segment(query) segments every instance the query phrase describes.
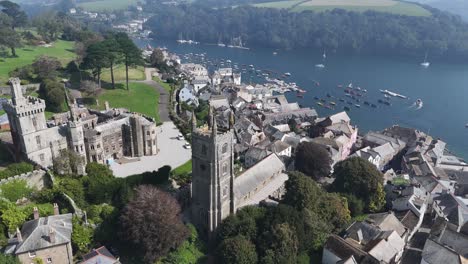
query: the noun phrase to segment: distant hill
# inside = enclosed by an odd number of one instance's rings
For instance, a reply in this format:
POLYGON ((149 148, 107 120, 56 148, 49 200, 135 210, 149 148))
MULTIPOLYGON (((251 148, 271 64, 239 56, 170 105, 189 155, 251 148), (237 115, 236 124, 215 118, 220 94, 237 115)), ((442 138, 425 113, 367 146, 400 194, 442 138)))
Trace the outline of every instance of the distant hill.
POLYGON ((283 9, 286 9, 293 12, 299 12, 309 10, 321 12, 338 8, 347 10, 348 11, 353 11, 362 12, 370 10, 410 16, 429 16, 431 13, 423 7, 419 6, 419 5, 407 2, 392 0, 286 0, 284 1, 276 1, 254 4, 255 6, 260 7, 283 9))
POLYGON ((426 4, 444 11, 446 11, 459 15, 466 21, 468 21, 468 1, 466 0, 412 0, 412 1, 423 4, 426 4))

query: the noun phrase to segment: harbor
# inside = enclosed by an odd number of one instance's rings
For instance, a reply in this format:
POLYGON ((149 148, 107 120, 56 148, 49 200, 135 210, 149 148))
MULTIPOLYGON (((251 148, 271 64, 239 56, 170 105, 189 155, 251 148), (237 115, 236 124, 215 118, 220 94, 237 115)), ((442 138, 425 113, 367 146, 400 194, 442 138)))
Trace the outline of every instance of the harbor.
MULTIPOLYGON (((268 49, 255 49, 245 50, 220 47, 215 44, 183 45, 171 40, 155 40, 149 43, 153 46, 166 47, 180 56, 183 61, 200 62, 212 71, 218 68, 231 67, 237 72, 241 73, 243 82, 247 84, 264 84, 268 82, 266 78, 282 80, 288 83, 294 83, 306 93, 284 90, 285 96, 291 101, 296 101, 301 105, 315 108, 319 114, 324 116, 344 110, 355 120, 361 131, 378 130, 396 124, 417 128, 430 133, 447 141, 453 151, 461 156, 468 158, 468 144, 465 140, 468 129, 464 127, 468 120, 468 106, 464 99, 468 97, 468 90, 463 88, 468 85, 468 65, 433 63, 428 68, 422 67, 419 62, 402 58, 365 57, 359 56, 341 56, 328 52, 326 62, 324 62, 321 52, 312 53, 305 50, 283 51, 268 49), (379 90, 386 90, 408 97, 404 99, 384 94, 379 90), (315 97, 325 100, 324 107, 318 105, 315 97), (424 102, 421 109, 416 104, 417 98, 424 102), (320 63, 325 64, 324 68, 314 67, 320 63), (345 90, 351 91, 356 94, 346 94, 345 90), (347 87, 351 82, 353 89, 347 87), (284 73, 291 73, 289 77, 284 73)), ((143 47, 149 42, 140 40, 139 44, 143 47)))

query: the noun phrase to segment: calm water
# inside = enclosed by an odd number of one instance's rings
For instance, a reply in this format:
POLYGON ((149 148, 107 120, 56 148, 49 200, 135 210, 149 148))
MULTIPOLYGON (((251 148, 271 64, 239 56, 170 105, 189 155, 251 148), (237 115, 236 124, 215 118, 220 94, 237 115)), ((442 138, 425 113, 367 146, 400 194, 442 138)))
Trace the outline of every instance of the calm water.
MULTIPOLYGON (((353 123, 357 125, 362 133, 371 130, 381 130, 394 124, 417 128, 447 142, 449 149, 454 153, 464 158, 468 158, 468 128, 464 128, 468 120, 468 64, 453 64, 433 62, 429 69, 422 68, 419 64, 423 59, 423 54, 421 61, 404 58, 358 56, 340 56, 332 54, 327 54, 327 59, 323 62, 321 50, 305 51, 301 50, 289 51, 278 51, 278 55, 273 55, 273 50, 261 49, 243 50, 219 47, 215 45, 191 45, 179 44, 174 41, 163 41, 159 40, 150 42, 154 47, 163 46, 180 55, 191 53, 206 53, 205 58, 212 60, 221 59, 230 60, 235 63, 248 65, 252 64, 257 69, 267 69, 282 73, 291 72, 288 82, 296 82, 299 86, 307 91, 303 98, 298 98, 295 93, 285 94, 290 101, 298 101, 301 105, 315 108, 320 116, 326 116, 343 110, 344 103, 340 102, 339 98, 361 105, 361 109, 351 105, 349 113, 353 123), (337 88, 338 84, 346 85, 352 82, 354 86, 358 86, 369 91, 357 102, 346 96, 342 88, 337 88), (396 98, 391 99, 392 106, 386 106, 376 102, 380 99, 385 100, 380 90, 386 89, 408 96, 408 100, 396 98), (337 103, 335 110, 330 110, 317 105, 316 96, 337 103), (417 98, 423 99, 424 104, 423 108, 418 110, 413 105, 417 98), (376 104, 379 108, 374 108, 364 105, 364 101, 376 104), (319 63, 323 63, 327 66, 322 69, 314 67, 319 63), (315 81, 319 82, 320 86, 315 85, 315 81), (328 93, 333 98, 326 98, 328 93)), ((251 77, 247 74, 242 74, 243 81, 258 81, 256 76, 251 77)), ((139 45, 143 46, 148 43, 136 40, 139 45)))

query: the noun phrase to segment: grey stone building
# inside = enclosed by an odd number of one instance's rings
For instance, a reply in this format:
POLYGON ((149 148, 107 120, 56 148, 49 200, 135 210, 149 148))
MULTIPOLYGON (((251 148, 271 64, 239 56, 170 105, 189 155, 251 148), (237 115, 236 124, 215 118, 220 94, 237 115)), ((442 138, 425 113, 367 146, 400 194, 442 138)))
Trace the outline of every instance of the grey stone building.
POLYGON ((196 124, 195 115, 192 115, 192 214, 192 220, 203 236, 209 239, 213 238, 216 229, 223 219, 234 213, 242 206, 253 205, 270 198, 280 196, 284 183, 288 178, 284 172, 285 167, 282 161, 274 153, 239 175, 235 175, 234 162, 234 147, 235 139, 233 129, 233 117, 229 123, 229 128, 218 127, 215 116, 208 117, 212 121, 206 126, 198 128, 196 124))
POLYGON ((44 100, 30 96, 24 97, 19 78, 10 79, 12 99, 2 104, 9 118, 12 136, 18 157, 29 160, 43 167, 50 167, 54 165, 54 159, 63 155, 63 150, 68 150, 74 153, 80 158, 74 169, 77 174, 85 174, 85 167, 88 162, 108 163, 125 156, 137 157, 154 155, 158 154, 156 130, 156 124, 153 119, 134 113, 117 109, 100 112, 78 107, 72 105, 69 113, 57 115, 54 126, 46 123, 45 112, 46 105, 44 100))

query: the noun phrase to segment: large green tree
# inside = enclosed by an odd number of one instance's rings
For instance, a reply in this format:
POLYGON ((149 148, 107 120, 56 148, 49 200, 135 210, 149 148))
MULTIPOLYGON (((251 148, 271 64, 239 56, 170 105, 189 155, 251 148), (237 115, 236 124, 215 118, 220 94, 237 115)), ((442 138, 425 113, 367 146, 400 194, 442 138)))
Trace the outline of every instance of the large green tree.
POLYGON ((366 210, 370 212, 377 212, 382 209, 385 204, 385 194, 383 188, 383 174, 377 170, 375 166, 366 160, 358 157, 352 157, 336 164, 333 175, 335 180, 331 187, 333 191, 345 194, 351 194, 360 199, 363 200, 366 206, 366 210))
POLYGON ((298 147, 296 151, 296 156, 295 163, 296 169, 300 171, 309 176, 313 177, 314 179, 318 179, 329 175, 331 171, 331 165, 332 161, 328 152, 324 147, 318 144, 311 142, 302 142, 298 147))
POLYGON ((232 264, 254 264, 258 262, 258 258, 254 244, 243 236, 236 236, 222 241, 222 242, 217 250, 217 259, 219 263, 232 264))
POLYGON ((121 61, 121 50, 119 44, 113 36, 109 36, 108 38, 103 41, 103 42, 99 44, 102 45, 105 51, 105 56, 108 63, 108 67, 110 68, 111 78, 111 84, 113 89, 115 89, 114 67, 115 65, 121 61))
POLYGON ((49 111, 56 112, 64 111, 63 106, 65 101, 65 97, 64 86, 60 83, 55 80, 47 79, 41 83, 39 91, 40 96, 46 101, 46 107, 49 111))
POLYGON ((120 51, 123 57, 123 61, 125 65, 126 75, 126 85, 127 91, 129 88, 129 77, 128 73, 129 71, 129 67, 134 67, 139 65, 143 65, 144 63, 142 56, 141 51, 128 36, 126 33, 118 33, 115 35, 115 39, 119 45, 120 51))
POLYGON ((14 31, 16 27, 22 27, 26 25, 28 20, 28 18, 26 14, 21 8, 19 5, 10 1, 4 0, 6 1, 0 1, 0 8, 3 13, 10 17, 12 21, 11 26, 11 27, 14 31))
POLYGON ((86 55, 83 59, 81 68, 86 69, 92 70, 93 75, 95 79, 101 88, 101 78, 102 70, 109 66, 108 56, 108 52, 105 45, 103 45, 103 42, 98 42, 92 44, 87 47, 86 51, 86 55))
POLYGON ((12 56, 16 57, 17 56, 16 52, 16 48, 18 48, 22 46, 21 41, 21 36, 12 28, 13 22, 11 18, 5 14, 0 12, 0 47, 6 47, 10 49, 11 51, 12 56))

